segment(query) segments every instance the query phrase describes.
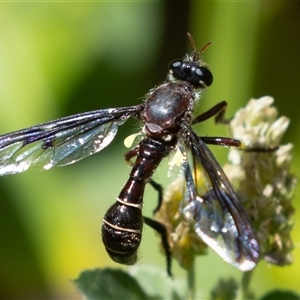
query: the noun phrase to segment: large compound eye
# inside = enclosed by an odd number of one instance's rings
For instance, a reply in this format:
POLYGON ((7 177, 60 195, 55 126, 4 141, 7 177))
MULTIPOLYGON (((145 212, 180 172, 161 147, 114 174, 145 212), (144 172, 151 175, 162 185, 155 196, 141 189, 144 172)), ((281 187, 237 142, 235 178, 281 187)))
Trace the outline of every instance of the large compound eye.
POLYGON ((204 82, 206 86, 210 86, 212 84, 213 80, 213 76, 209 69, 208 69, 204 67, 197 67, 196 69, 195 67, 194 73, 198 80, 198 83, 203 82, 204 82))
POLYGON ((175 78, 179 79, 180 75, 182 72, 182 60, 176 60, 172 61, 169 65, 169 70, 175 78))

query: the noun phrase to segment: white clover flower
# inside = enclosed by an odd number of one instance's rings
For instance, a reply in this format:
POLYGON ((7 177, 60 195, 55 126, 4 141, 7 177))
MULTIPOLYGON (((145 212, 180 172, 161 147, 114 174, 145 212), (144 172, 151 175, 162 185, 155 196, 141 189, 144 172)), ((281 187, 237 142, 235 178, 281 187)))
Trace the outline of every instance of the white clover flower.
POLYGON ((229 124, 230 136, 243 142, 247 147, 266 148, 278 146, 277 151, 264 153, 240 151, 231 147, 229 155, 229 164, 223 167, 230 181, 234 183, 234 186, 241 202, 255 229, 261 248, 261 255, 269 262, 274 264, 283 265, 291 263, 292 258, 290 253, 293 247, 290 232, 293 226, 291 218, 294 210, 291 202, 296 183, 296 179, 294 175, 290 173, 290 164, 292 157, 293 144, 280 145, 281 139, 289 124, 289 119, 285 116, 277 118, 278 114, 276 108, 272 107, 273 102, 273 98, 268 96, 258 99, 251 99, 245 108, 239 109, 229 124))

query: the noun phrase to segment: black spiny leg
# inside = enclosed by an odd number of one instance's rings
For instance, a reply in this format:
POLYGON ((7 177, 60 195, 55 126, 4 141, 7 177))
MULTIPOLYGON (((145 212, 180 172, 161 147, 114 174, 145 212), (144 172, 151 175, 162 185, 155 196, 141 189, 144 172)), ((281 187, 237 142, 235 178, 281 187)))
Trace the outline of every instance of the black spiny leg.
POLYGON ((158 212, 161 206, 163 198, 163 189, 161 185, 156 182, 152 179, 151 180, 150 178, 149 183, 158 193, 158 203, 156 207, 153 211, 153 215, 158 212))
MULTIPOLYGON (((157 221, 147 217, 143 216, 143 219, 145 223, 146 224, 153 229, 160 235, 162 243, 163 248, 166 256, 167 264, 167 272, 170 277, 172 277, 171 266, 171 253, 170 246, 168 240, 168 233, 166 228, 165 225, 157 221)), ((158 202, 156 207, 153 211, 153 215, 154 214, 159 211, 160 208, 163 200, 163 189, 161 185, 156 182, 152 179, 151 180, 150 178, 149 183, 158 193, 158 202)))
POLYGON ((224 118, 226 113, 227 105, 228 105, 226 101, 222 101, 214 106, 212 108, 193 119, 192 124, 192 125, 200 123, 206 120, 211 118, 211 117, 215 116, 215 122, 217 123, 221 123, 225 124, 229 122, 230 120, 229 121, 224 118))
POLYGON ((169 242, 168 243, 167 231, 166 227, 161 223, 157 221, 147 217, 143 216, 144 222, 150 227, 160 234, 163 247, 165 252, 167 263, 167 272, 170 277, 172 277, 171 266, 171 254, 169 242))
POLYGON ((251 147, 247 146, 239 140, 231 138, 221 137, 210 137, 204 136, 206 137, 200 137, 204 143, 212 145, 217 145, 227 147, 235 147, 246 152, 271 153, 274 152, 278 149, 278 146, 272 147, 251 147))

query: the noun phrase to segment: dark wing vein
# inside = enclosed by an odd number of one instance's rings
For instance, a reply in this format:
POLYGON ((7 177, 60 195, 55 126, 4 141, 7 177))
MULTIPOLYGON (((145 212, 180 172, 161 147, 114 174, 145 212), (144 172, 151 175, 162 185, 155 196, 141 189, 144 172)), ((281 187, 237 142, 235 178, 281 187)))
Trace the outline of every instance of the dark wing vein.
POLYGON ((93 111, 59 119, 0 136, 0 175, 14 174, 22 172, 33 166, 43 169, 49 169, 58 166, 62 166, 73 163, 98 152, 108 145, 113 139, 117 132, 118 126, 124 123, 130 116, 137 117, 141 107, 139 106, 128 107, 93 111))
POLYGON ((192 131, 185 137, 186 143, 192 155, 193 173, 188 162, 185 169, 187 185, 186 188, 186 194, 182 209, 183 215, 187 222, 192 223, 197 234, 215 251, 226 261, 243 271, 247 271, 254 268, 259 258, 259 246, 251 225, 249 220, 240 203, 237 196, 224 172, 205 143, 192 131))

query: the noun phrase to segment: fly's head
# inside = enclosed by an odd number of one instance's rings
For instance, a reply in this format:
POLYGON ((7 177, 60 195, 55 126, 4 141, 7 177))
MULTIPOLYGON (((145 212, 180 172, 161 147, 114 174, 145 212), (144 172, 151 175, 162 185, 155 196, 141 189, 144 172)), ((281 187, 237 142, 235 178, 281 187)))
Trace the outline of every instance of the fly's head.
POLYGON ((197 51, 192 37, 188 32, 188 36, 190 40, 193 50, 192 54, 187 56, 183 59, 179 59, 175 60, 170 63, 169 68, 168 80, 172 82, 178 82, 182 81, 187 82, 192 85, 196 89, 203 89, 211 85, 213 81, 213 76, 211 72, 206 65, 201 59, 201 55, 209 44, 211 43, 207 43, 201 50, 197 51))

